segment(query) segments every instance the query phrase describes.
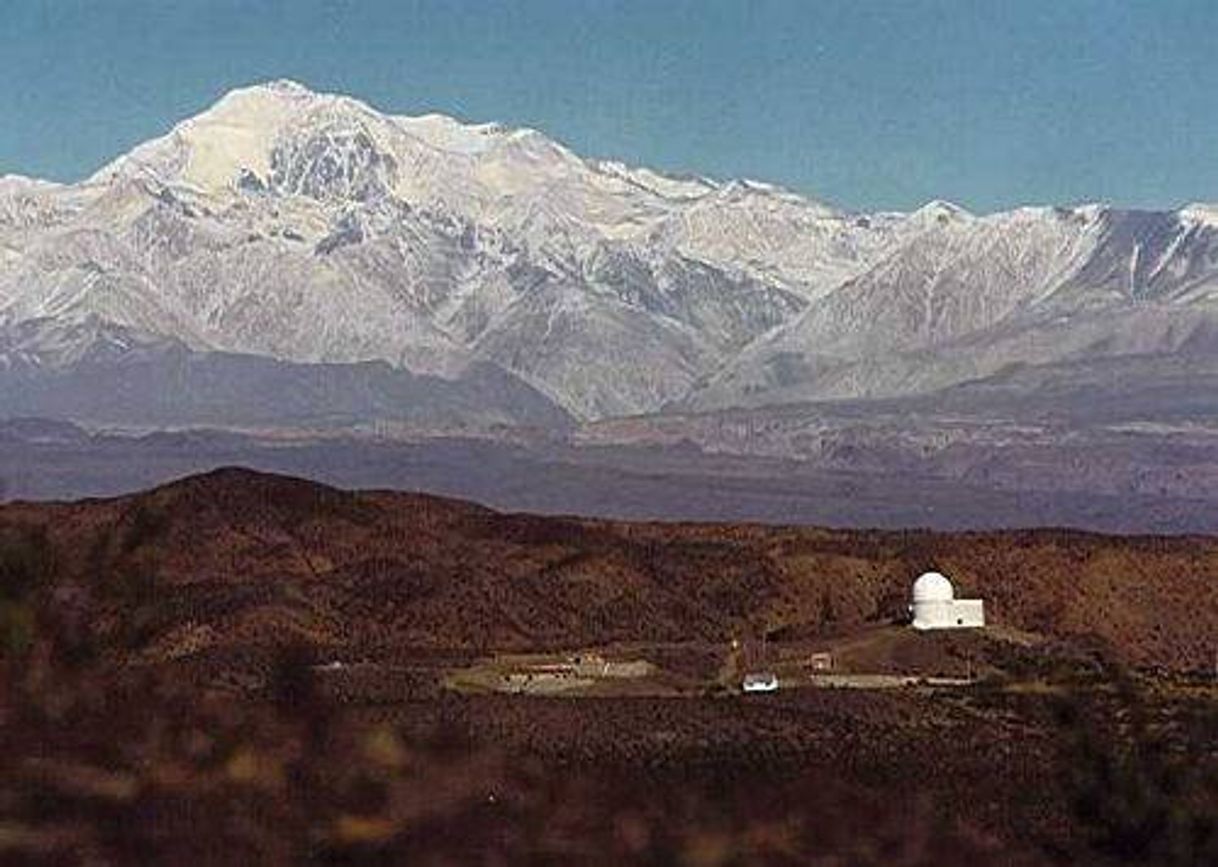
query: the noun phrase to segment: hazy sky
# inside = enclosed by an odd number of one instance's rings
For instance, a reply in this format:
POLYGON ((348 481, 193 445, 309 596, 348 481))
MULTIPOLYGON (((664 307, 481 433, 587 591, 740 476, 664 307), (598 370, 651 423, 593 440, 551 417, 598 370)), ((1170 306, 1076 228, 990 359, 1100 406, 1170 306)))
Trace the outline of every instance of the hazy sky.
POLYGON ((1139 206, 1168 206, 1195 200, 1218 200, 1218 3, 1213 0, 1069 0, 766 2, 557 0, 532 2, 365 0, 1 0, 0 5, 0 171, 74 180, 184 117, 196 113, 234 86, 276 77, 291 77, 317 89, 349 93, 384 109, 410 113, 436 110, 472 119, 538 127, 585 155, 612 157, 665 169, 767 179, 850 208, 907 208, 938 196, 984 211, 1025 203, 1100 200, 1139 206))

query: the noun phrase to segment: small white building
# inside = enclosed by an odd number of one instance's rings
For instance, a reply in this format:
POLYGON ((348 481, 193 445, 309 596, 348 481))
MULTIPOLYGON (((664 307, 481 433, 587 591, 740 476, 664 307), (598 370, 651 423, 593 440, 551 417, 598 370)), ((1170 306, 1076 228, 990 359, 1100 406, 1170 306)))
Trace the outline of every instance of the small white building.
POLYGON ((949 579, 939 572, 928 572, 921 575, 914 583, 912 593, 912 626, 919 630, 978 628, 984 627, 985 623, 983 599, 955 599, 953 586, 949 579))
POLYGON ((757 672, 755 673, 749 673, 744 676, 742 683, 742 689, 744 693, 759 692, 770 692, 777 691, 779 687, 778 677, 774 674, 769 672, 757 672))

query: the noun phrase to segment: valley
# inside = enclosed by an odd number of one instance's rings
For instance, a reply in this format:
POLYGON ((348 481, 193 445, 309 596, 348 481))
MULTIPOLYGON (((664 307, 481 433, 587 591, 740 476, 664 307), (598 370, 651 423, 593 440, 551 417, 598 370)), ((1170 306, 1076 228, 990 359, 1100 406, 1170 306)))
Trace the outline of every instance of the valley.
POLYGON ((462 433, 388 428, 365 430, 231 431, 200 429, 168 431, 105 431, 31 418, 0 422, 0 498, 50 500, 129 493, 190 474, 236 464, 348 487, 398 488, 464 498, 506 510, 644 520, 735 521, 867 528, 998 529, 1026 526, 1064 526, 1107 532, 1209 533, 1218 531, 1214 469, 1218 464, 1218 438, 1200 421, 1123 421, 1124 414, 1078 423, 1067 436, 1053 416, 1017 422, 966 414, 938 419, 898 405, 882 411, 838 405, 690 416, 638 418, 582 427, 566 433, 520 429, 462 433))

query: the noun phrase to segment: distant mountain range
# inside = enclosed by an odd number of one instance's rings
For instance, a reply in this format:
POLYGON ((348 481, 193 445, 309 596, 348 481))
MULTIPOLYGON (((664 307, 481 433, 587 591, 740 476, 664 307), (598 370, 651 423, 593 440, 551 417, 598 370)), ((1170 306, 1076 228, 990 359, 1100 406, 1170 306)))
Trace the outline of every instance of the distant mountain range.
POLYGON ((1168 360, 1218 360, 1218 207, 1195 205, 1171 212, 1138 212, 1099 206, 1027 208, 981 217, 940 201, 910 213, 851 214, 768 184, 671 175, 585 158, 534 130, 467 124, 439 115, 391 117, 355 100, 281 81, 242 89, 76 184, 60 185, 8 175, 0 183, 0 415, 47 415, 107 424, 284 426, 396 421, 445 430, 520 426, 554 428, 616 417, 813 401, 926 395, 993 380, 1009 388, 1013 372, 1034 368, 1019 394, 1051 386, 1057 367, 1107 381, 1111 363, 1145 390, 1168 360))

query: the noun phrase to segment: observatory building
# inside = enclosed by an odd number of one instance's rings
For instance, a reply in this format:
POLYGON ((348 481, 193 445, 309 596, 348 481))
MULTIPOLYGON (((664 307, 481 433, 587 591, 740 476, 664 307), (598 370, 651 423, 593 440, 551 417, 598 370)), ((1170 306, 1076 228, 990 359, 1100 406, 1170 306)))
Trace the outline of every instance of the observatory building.
POLYGON ((919 630, 978 628, 985 626, 984 601, 979 599, 955 599, 952 582, 940 572, 928 572, 921 575, 914 583, 912 593, 912 626, 919 630))

